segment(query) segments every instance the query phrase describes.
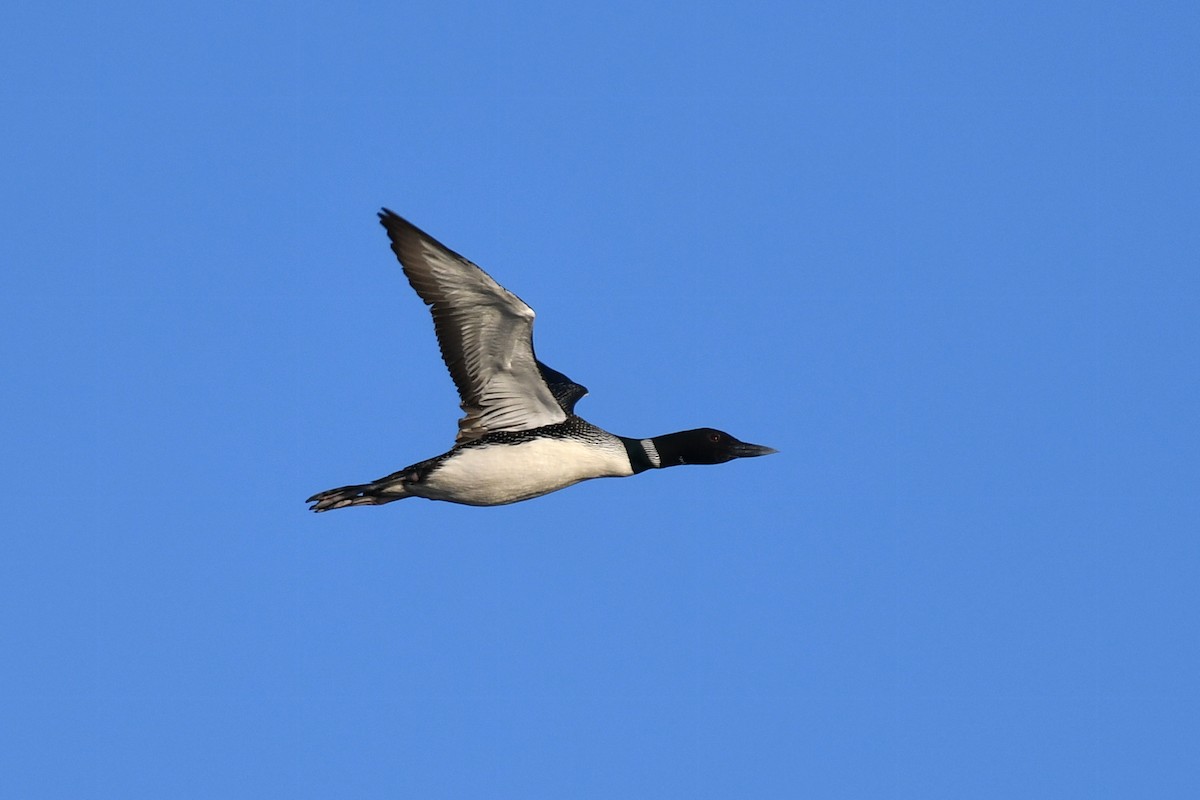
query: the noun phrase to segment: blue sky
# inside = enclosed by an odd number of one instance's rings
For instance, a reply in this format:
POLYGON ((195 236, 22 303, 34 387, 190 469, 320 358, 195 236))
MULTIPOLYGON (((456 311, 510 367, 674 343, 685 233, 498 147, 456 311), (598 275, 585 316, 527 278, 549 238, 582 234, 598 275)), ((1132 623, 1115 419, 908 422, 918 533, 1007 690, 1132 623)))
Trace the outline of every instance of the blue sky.
POLYGON ((14 4, 0 22, 3 164, 0 333, 5 548, 0 560, 0 793, 7 797, 716 797, 927 798, 1198 797, 1200 718, 1200 460, 1197 456, 1200 311, 1200 13, 1194 3, 833 4, 213 4, 14 4), (302 501, 316 490, 382 475, 448 447, 459 411, 424 308, 404 281, 373 214, 386 204, 473 259, 538 310, 538 355, 591 389, 580 413, 616 433, 640 437, 708 424, 780 449, 780 456, 589 483, 513 507, 480 509, 417 501, 313 516, 302 501))

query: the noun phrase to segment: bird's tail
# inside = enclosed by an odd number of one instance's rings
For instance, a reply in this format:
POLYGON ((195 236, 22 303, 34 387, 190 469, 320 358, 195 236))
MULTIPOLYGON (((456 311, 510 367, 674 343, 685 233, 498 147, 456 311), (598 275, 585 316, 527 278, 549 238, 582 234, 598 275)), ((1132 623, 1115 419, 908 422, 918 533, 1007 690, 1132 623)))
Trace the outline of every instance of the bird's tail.
POLYGON ((350 506, 367 505, 381 505, 411 496, 400 482, 379 481, 371 484, 345 486, 324 491, 311 496, 306 502, 314 504, 309 508, 316 513, 350 506))

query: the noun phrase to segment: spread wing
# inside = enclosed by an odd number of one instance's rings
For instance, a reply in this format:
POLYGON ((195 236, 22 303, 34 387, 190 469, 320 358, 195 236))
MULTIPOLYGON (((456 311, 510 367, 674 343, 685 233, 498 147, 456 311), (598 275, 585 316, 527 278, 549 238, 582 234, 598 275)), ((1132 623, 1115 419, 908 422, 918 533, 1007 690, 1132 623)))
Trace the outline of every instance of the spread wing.
POLYGON ((589 392, 587 388, 574 382, 565 375, 549 367, 538 360, 537 365, 543 379, 549 388, 556 401, 567 414, 573 414, 576 403, 589 392))
POLYGON ((378 215, 391 241, 393 250, 416 293, 430 306, 441 353, 459 393, 464 416, 459 422, 458 442, 476 439, 490 432, 526 430, 563 421, 579 397, 578 386, 556 372, 571 388, 554 393, 534 355, 532 342, 533 310, 515 295, 503 288, 481 269, 386 208, 378 215))

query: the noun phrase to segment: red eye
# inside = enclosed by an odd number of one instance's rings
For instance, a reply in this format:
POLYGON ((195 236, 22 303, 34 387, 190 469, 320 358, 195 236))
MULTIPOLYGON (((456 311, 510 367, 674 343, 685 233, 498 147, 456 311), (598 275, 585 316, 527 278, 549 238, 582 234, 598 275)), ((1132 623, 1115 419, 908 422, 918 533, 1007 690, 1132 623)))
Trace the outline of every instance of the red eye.
POLYGON ((720 433, 716 432, 712 432, 708 434, 708 440, 712 443, 719 443, 722 437, 720 433))

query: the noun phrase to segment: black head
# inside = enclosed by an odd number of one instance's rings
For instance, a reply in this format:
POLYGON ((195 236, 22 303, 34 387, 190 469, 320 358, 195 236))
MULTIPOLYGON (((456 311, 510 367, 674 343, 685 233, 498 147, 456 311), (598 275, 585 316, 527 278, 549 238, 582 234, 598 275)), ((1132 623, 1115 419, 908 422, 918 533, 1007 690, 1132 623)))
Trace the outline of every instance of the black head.
POLYGON ((657 451, 662 467, 690 464, 721 464, 737 458, 761 456, 776 453, 774 448, 742 442, 727 433, 711 428, 701 428, 656 437, 652 440, 657 451))

